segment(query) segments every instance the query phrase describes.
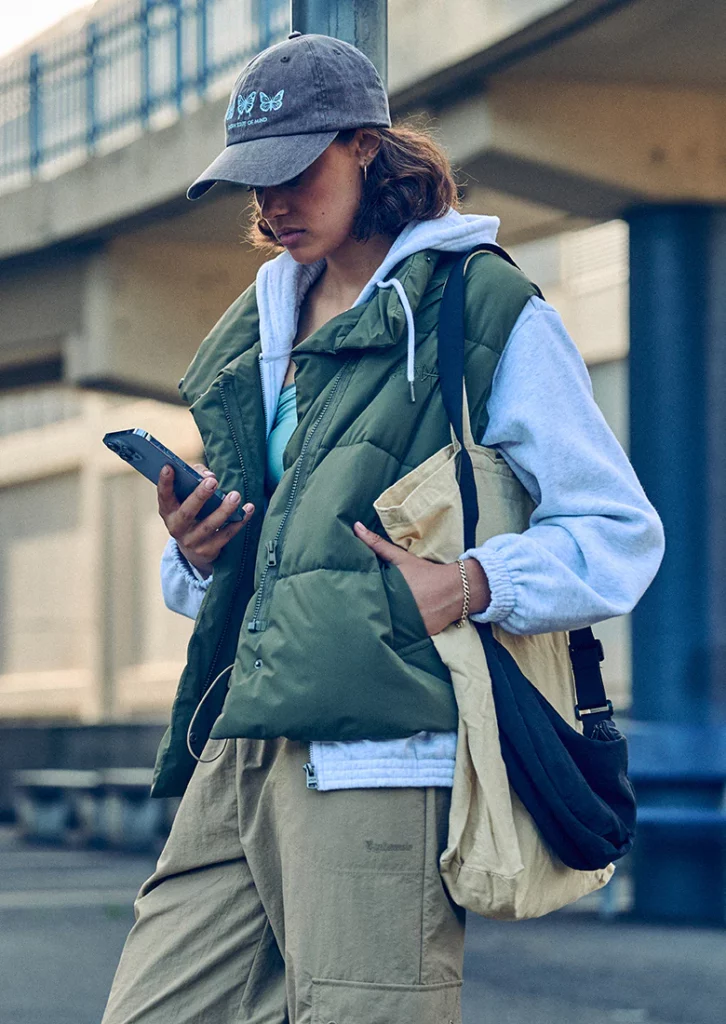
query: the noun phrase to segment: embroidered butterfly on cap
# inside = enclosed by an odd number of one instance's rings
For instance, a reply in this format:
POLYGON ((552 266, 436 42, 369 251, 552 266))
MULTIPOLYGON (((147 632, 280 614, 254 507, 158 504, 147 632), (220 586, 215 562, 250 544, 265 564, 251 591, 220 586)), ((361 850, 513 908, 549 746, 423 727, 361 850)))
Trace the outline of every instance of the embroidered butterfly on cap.
MULTIPOLYGON (((245 96, 241 94, 237 96, 236 111, 239 116, 249 116, 252 112, 255 99, 257 95, 257 91, 252 91, 249 95, 245 96)), ((234 101, 231 101, 226 120, 230 120, 235 116, 234 101)))
POLYGON ((225 148, 188 190, 188 198, 197 199, 219 181, 262 187, 280 184, 297 176, 323 152, 341 130, 366 126, 391 127, 388 100, 381 79, 371 61, 356 47, 330 36, 293 32, 285 41, 270 47, 253 57, 243 69, 233 87, 225 117, 225 148))
POLYGON ((278 110, 281 108, 284 95, 284 89, 282 89, 273 97, 267 96, 264 92, 260 92, 260 108, 263 112, 273 110, 278 110))

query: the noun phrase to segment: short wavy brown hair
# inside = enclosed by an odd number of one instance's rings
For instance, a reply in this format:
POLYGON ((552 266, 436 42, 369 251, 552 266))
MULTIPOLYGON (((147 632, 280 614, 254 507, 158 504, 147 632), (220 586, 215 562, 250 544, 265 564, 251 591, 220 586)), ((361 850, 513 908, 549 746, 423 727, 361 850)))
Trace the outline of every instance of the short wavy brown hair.
MULTIPOLYGON (((448 156, 426 128, 414 123, 401 123, 389 128, 369 128, 365 130, 381 139, 380 149, 369 165, 352 231, 354 239, 364 242, 376 234, 396 236, 410 220, 428 220, 444 216, 450 207, 460 208, 459 191, 448 156)), ((263 216, 255 193, 251 190, 253 194, 251 221, 247 230, 247 241, 257 248, 278 250, 284 248, 277 240, 263 216)), ((355 128, 339 132, 334 142, 349 143, 355 134, 355 128)))

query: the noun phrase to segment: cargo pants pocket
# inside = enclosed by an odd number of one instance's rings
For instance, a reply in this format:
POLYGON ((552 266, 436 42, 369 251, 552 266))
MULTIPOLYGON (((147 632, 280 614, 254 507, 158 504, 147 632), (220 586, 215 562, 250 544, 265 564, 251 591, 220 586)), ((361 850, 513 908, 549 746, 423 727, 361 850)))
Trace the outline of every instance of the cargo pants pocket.
POLYGON ((345 981, 329 979, 313 979, 312 1024, 404 1024, 461 1024, 461 981, 419 985, 396 985, 345 981))

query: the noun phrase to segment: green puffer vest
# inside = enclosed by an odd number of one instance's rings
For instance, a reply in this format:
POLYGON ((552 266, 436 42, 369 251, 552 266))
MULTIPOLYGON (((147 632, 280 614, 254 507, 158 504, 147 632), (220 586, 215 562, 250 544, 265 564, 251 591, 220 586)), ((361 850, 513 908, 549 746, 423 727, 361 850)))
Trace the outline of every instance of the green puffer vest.
MULTIPOLYGON (((410 398, 406 375, 406 315, 395 289, 378 290, 368 302, 343 312, 295 347, 298 424, 283 455, 285 471, 263 518, 266 433, 259 367, 260 339, 254 284, 239 297, 205 339, 180 386, 204 440, 206 458, 225 492, 236 489, 257 508, 252 520, 221 552, 195 624, 168 729, 159 749, 152 794, 159 797, 182 794, 196 764, 187 748, 187 729, 199 702, 221 670, 234 663, 201 706, 189 741, 198 756, 208 737, 286 737, 298 740, 384 739, 408 736, 421 730, 446 731, 457 727, 457 710, 447 670, 428 635, 412 593, 399 569, 381 562, 351 531, 355 519, 383 533, 372 504, 379 494, 450 441, 449 425, 441 401, 437 371, 437 321, 442 290, 455 256, 426 249, 401 262, 392 274, 402 283, 416 319, 415 403, 410 398)), ((466 282, 466 377, 474 437, 481 438, 488 422, 486 406, 496 365, 515 321, 536 289, 521 272, 489 253, 471 261, 466 282)))

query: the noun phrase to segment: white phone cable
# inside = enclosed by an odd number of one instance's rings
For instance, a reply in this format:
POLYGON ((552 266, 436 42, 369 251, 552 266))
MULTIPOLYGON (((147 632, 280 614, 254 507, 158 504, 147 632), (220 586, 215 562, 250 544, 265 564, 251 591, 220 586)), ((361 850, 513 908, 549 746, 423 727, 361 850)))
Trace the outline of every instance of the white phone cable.
POLYGON ((203 703, 210 694, 218 681, 224 674, 234 667, 234 662, 221 671, 210 685, 198 704, 188 726, 186 739, 188 751, 195 760, 199 763, 210 763, 218 759, 225 751, 228 740, 229 739, 225 738, 222 748, 214 757, 206 759, 197 756, 192 749, 190 737, 195 720, 203 703))

